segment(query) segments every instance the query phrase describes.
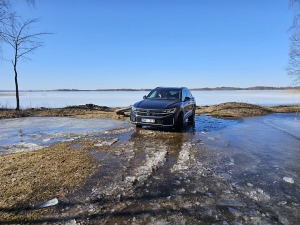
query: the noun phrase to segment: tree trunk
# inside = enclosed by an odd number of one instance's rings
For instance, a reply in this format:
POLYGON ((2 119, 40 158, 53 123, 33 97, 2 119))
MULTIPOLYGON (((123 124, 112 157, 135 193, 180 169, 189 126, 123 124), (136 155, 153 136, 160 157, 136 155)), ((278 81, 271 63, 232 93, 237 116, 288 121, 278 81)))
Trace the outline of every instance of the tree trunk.
POLYGON ((15 83, 16 99, 16 110, 18 111, 20 110, 19 101, 19 92, 18 85, 17 74, 18 76, 17 72, 16 63, 15 61, 14 66, 15 79, 15 83))

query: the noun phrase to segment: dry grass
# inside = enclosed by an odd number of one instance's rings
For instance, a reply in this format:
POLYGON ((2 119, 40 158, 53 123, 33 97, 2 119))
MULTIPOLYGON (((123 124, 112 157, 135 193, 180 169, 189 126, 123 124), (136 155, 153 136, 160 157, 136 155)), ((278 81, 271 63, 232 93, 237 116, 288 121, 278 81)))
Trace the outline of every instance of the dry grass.
POLYGON ((20 210, 37 205, 54 198, 59 198, 71 193, 79 187, 92 175, 95 170, 96 166, 93 158, 86 153, 86 150, 90 149, 90 144, 83 144, 81 148, 71 148, 71 142, 64 142, 41 150, 27 153, 19 153, 0 156, 0 215, 0 219, 5 221, 23 218, 23 216, 27 218, 32 218, 38 212, 34 212, 24 215, 17 213, 20 210))
POLYGON ((129 116, 120 115, 116 114, 115 110, 118 108, 98 109, 93 109, 85 108, 77 107, 79 108, 74 107, 70 108, 66 107, 67 108, 38 108, 28 109, 17 111, 13 109, 0 109, 0 119, 10 118, 29 117, 27 116, 38 117, 46 117, 44 116, 53 117, 63 117, 86 118, 104 118, 123 119, 127 119, 128 117, 129 116))
MULTIPOLYGON (((29 116, 44 117, 48 116, 53 117, 63 117, 86 118, 108 118, 125 120, 129 120, 129 110, 125 111, 123 114, 118 112, 121 108, 113 108, 103 107, 92 105, 92 107, 80 106, 76 107, 56 108, 38 108, 16 111, 12 109, 0 109, 0 119, 10 118, 27 117, 29 116)), ((268 107, 264 106, 260 106, 251 104, 234 102, 229 102, 216 105, 210 106, 197 107, 196 112, 198 114, 205 114, 216 117, 223 118, 238 118, 264 115, 272 113, 281 112, 300 112, 300 105, 276 106, 272 106, 268 107)))
POLYGON ((198 107, 196 111, 197 114, 205 114, 216 117, 223 118, 233 118, 235 119, 244 117, 259 116, 268 114, 273 113, 279 113, 277 112, 283 113, 300 112, 300 105, 282 106, 273 106, 267 107, 250 104, 245 103, 229 102, 230 103, 225 103, 217 105, 211 106, 198 107))

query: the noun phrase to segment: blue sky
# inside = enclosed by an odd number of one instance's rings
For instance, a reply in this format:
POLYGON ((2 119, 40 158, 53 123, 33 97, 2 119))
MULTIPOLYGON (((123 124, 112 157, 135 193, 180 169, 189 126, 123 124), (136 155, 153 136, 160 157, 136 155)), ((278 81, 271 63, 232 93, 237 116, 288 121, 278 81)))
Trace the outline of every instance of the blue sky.
MULTIPOLYGON (((86 89, 113 88, 150 88, 158 86, 186 86, 190 88, 203 87, 217 87, 224 86, 245 87, 262 85, 267 86, 287 86, 292 85, 292 80, 286 73, 284 69, 288 61, 289 39, 290 34, 288 30, 292 22, 292 10, 289 9, 287 0, 181 0, 36 0, 36 7, 28 7, 24 1, 14 0, 14 8, 25 18, 36 18, 40 16, 41 20, 35 27, 37 31, 45 31, 54 33, 43 37, 44 46, 31 55, 31 61, 20 61, 19 70, 19 83, 20 89, 33 90, 67 88, 86 89)), ((0 90, 14 89, 14 81, 11 63, 1 60, 0 65, 0 90)), ((3 45, 2 50, 5 58, 9 59, 9 50, 3 45)))

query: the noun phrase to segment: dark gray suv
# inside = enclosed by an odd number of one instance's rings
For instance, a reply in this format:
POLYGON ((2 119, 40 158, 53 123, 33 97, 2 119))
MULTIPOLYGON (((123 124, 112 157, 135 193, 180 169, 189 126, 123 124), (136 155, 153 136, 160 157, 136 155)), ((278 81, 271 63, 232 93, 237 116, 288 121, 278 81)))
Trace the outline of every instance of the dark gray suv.
POLYGON ((177 130, 181 130, 184 122, 187 120, 190 122, 194 121, 196 105, 195 99, 192 95, 188 88, 184 87, 157 87, 150 92, 147 96, 144 96, 144 100, 139 101, 132 106, 130 118, 132 123, 139 127, 144 126, 142 125, 153 126, 172 127, 177 130))

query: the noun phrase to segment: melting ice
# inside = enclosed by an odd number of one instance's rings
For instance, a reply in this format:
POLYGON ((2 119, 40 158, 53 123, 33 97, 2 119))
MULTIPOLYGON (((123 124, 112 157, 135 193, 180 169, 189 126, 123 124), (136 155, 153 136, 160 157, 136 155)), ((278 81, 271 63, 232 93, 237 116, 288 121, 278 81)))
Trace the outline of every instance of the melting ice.
POLYGON ((0 120, 0 154, 6 154, 16 152, 20 152, 36 150, 42 148, 42 147, 51 145, 60 141, 68 141, 88 135, 98 133, 102 131, 125 126, 125 122, 109 119, 81 119, 71 118, 49 117, 29 117, 25 118, 20 118, 0 120))

